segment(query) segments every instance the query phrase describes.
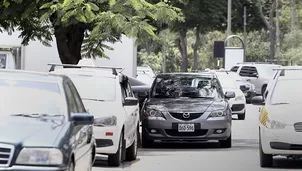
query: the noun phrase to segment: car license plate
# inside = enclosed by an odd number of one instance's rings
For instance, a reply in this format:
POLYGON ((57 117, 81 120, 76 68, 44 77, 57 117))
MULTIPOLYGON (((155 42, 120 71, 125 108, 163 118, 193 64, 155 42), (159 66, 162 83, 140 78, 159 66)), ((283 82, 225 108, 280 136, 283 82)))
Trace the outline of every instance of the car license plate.
POLYGON ((194 132, 195 131, 195 127, 194 124, 178 124, 178 132, 194 132))

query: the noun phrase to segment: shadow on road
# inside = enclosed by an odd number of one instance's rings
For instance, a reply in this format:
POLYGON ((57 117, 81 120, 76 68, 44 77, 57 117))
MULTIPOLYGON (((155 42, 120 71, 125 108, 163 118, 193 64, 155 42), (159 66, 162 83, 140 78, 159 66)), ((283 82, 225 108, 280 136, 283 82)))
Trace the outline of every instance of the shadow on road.
MULTIPOLYGON (((109 158, 102 156, 97 156, 96 160, 93 167, 111 168, 115 168, 117 167, 108 166, 108 162, 107 159, 109 158)), ((120 165, 121 166, 116 168, 125 168, 129 167, 133 164, 140 161, 139 156, 138 156, 136 160, 131 162, 124 162, 120 165)))

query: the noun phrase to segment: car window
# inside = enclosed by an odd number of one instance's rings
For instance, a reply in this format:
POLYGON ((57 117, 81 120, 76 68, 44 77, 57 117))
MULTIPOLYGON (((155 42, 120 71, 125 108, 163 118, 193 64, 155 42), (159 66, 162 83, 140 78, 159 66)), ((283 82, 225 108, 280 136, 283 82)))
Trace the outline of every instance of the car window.
POLYGON ((0 79, 0 92, 1 96, 0 101, 1 105, 0 112, 0 116, 14 114, 22 113, 31 114, 35 113, 40 114, 58 115, 62 115, 66 113, 66 102, 64 97, 61 91, 58 83, 42 82, 36 81, 20 80, 4 79, 0 79))
POLYGON ((238 87, 233 77, 229 75, 225 74, 217 74, 217 76, 221 84, 222 88, 231 89, 236 89, 238 87))
POLYGON ((197 75, 183 75, 179 74, 181 75, 162 75, 158 77, 156 77, 154 85, 151 91, 151 97, 154 98, 179 98, 183 97, 190 98, 215 98, 219 99, 223 98, 223 95, 222 90, 217 80, 214 78, 205 77, 197 75))
POLYGON ((69 86, 73 96, 74 96, 75 101, 78 109, 79 113, 86 113, 86 110, 82 102, 80 95, 78 93, 76 88, 72 82, 68 82, 68 86, 69 86))
POLYGON ((239 68, 239 66, 235 66, 231 68, 232 73, 233 72, 237 72, 237 71, 239 68))
POLYGON ((84 101, 86 100, 93 99, 107 101, 115 101, 116 97, 116 82, 115 78, 109 77, 99 77, 88 75, 74 75, 68 74, 69 78, 71 79, 80 95, 80 96, 84 101))
POLYGON ((256 68, 257 67, 249 66, 243 66, 240 71, 239 75, 243 77, 256 77, 252 74, 258 74, 258 72, 256 68))
POLYGON ((65 88, 68 103, 69 111, 72 113, 79 113, 76 103, 75 99, 71 90, 68 84, 65 82, 64 85, 64 90, 65 88))
POLYGON ((302 102, 302 98, 298 95, 301 94, 302 94, 302 88, 301 90, 302 84, 302 80, 301 78, 299 79, 291 79, 277 80, 276 84, 273 90, 270 100, 271 104, 285 103, 294 104, 299 104, 299 106, 302 102))

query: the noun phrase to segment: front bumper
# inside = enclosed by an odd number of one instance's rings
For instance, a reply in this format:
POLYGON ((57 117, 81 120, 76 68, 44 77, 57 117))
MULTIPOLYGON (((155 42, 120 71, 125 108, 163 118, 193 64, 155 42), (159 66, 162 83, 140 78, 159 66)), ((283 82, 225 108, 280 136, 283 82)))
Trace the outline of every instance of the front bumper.
POLYGON ((37 167, 33 166, 11 166, 13 167, 1 168, 0 167, 0 171, 68 171, 68 168, 64 167, 66 168, 54 167, 46 167, 48 166, 44 167, 40 166, 41 167, 35 166, 37 167))
POLYGON ((206 120, 199 119, 188 121, 182 121, 178 119, 158 120, 144 119, 142 123, 143 124, 142 128, 144 138, 148 140, 160 140, 164 141, 175 140, 175 141, 182 140, 186 141, 187 140, 225 140, 230 136, 231 132, 231 121, 232 121, 231 117, 221 117, 219 118, 213 118, 206 120), (178 124, 195 124, 195 132, 178 132, 178 124), (220 133, 214 132, 219 129, 224 132, 220 133))
POLYGON ((301 135, 301 132, 295 132, 295 130, 293 126, 288 126, 284 129, 275 130, 273 129, 269 129, 262 127, 261 130, 261 137, 260 135, 262 148, 264 153, 268 154, 281 155, 302 155, 302 139, 298 137, 302 136, 301 135))
POLYGON ((243 103, 235 103, 233 104, 232 105, 231 109, 232 111, 233 116, 235 114, 245 114, 245 104, 243 103))
POLYGON ((118 148, 119 141, 121 130, 114 126, 115 127, 101 127, 95 126, 93 127, 94 131, 94 136, 96 143, 96 153, 99 154, 114 154, 117 152, 118 148))

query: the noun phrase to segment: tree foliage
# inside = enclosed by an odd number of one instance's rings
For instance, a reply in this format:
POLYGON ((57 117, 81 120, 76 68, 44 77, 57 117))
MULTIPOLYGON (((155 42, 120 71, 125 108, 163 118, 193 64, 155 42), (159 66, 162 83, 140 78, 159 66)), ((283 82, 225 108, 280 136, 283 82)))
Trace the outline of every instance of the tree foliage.
POLYGON ((37 39, 41 41, 47 46, 52 39, 51 35, 55 35, 59 55, 62 63, 66 63, 77 64, 80 59, 84 56, 93 58, 98 56, 105 57, 104 48, 111 49, 103 43, 106 42, 118 42, 123 34, 137 39, 137 42, 147 39, 154 40, 159 39, 155 33, 157 29, 151 23, 167 24, 182 19, 180 9, 174 7, 163 1, 160 1, 154 4, 148 2, 144 0, 55 0, 51 1, 47 0, 34 0, 30 1, 24 0, 5 0, 0 3, 0 11, 6 15, 0 17, 0 26, 5 29, 12 29, 18 26, 17 29, 22 31, 21 36, 24 44, 33 39, 37 39))

